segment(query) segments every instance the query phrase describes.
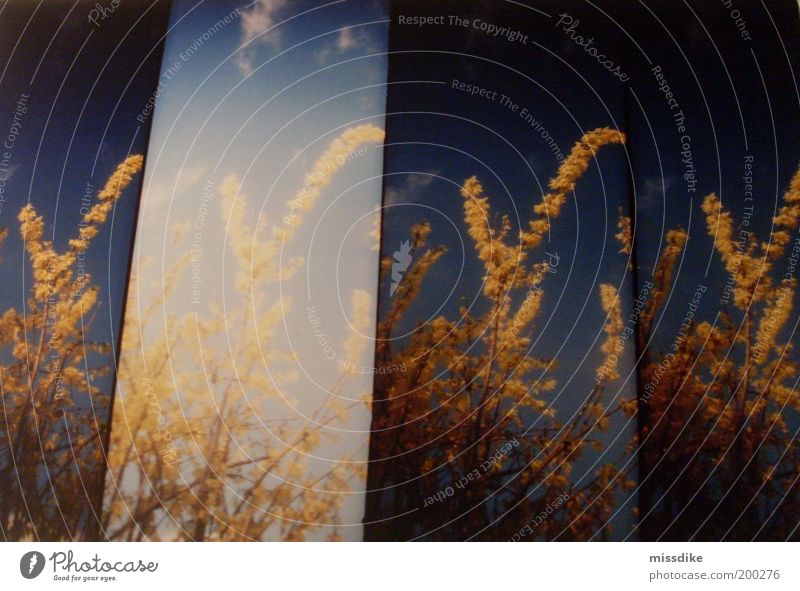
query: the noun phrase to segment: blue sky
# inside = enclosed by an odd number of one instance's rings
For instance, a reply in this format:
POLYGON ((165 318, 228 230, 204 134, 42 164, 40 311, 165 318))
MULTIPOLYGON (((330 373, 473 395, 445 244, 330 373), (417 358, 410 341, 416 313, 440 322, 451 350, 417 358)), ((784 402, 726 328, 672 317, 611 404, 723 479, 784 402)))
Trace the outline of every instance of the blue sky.
MULTIPOLYGON (((31 271, 19 232, 18 213, 29 202, 44 219, 46 239, 52 240, 57 251, 66 251, 68 240, 77 236, 83 196, 95 197, 115 169, 129 154, 144 154, 149 127, 136 120, 136 114, 147 101, 159 72, 161 52, 159 42, 166 28, 169 7, 164 2, 143 6, 122 5, 100 29, 88 22, 84 4, 59 2, 36 3, 14 0, 0 6, 3 31, 0 42, 0 133, 3 140, 3 169, 0 182, 0 228, 10 232, 0 254, 0 315, 10 308, 25 312, 30 295, 31 271)), ((119 337, 141 175, 128 186, 86 254, 85 268, 99 289, 98 305, 82 321, 92 326, 85 332, 88 340, 115 345, 119 337)), ((102 495, 102 464, 96 464, 82 474, 86 496, 84 522, 90 523, 89 511, 102 495)), ((75 396, 76 404, 86 408, 90 403, 99 425, 107 423, 109 406, 97 397, 75 396)), ((114 351, 87 354, 87 367, 114 367, 114 351)), ((111 395, 114 371, 93 380, 93 386, 106 395, 111 395)), ((54 514, 36 516, 35 520, 58 521, 58 503, 44 494, 42 500, 49 503, 54 514)), ((41 457, 34 454, 23 460, 41 466, 41 457)), ((11 353, 2 349, 0 359, 7 362, 11 353)))
MULTIPOLYGON (((76 235, 82 199, 89 185, 92 196, 101 189, 109 175, 128 154, 142 154, 146 150, 148 127, 136 121, 135 115, 148 98, 161 61, 158 42, 165 29, 167 16, 162 6, 143 13, 140 9, 119 11, 116 19, 108 21, 103 35, 88 23, 82 10, 69 10, 67 4, 47 3, 34 10, 23 2, 4 3, 2 11, 5 33, 0 44, 0 101, 5 107, 0 115, 0 128, 4 141, 12 126, 16 104, 25 93, 28 97, 19 132, 12 144, 9 172, 5 175, 0 212, 0 228, 8 228, 10 234, 0 254, 0 267, 10 280, 0 282, 2 309, 11 306, 22 309, 28 295, 19 269, 27 268, 16 215, 29 201, 45 219, 47 231, 58 249, 64 249, 68 240, 76 235)), ((100 312, 90 337, 109 343, 118 337, 140 178, 136 178, 114 209, 114 213, 93 244, 86 266, 101 287, 100 312)), ((108 390, 110 380, 101 385, 108 390)), ((100 360, 113 365, 112 359, 100 360)))
MULTIPOLYGON (((401 323, 401 333, 439 312, 456 319, 463 297, 469 303, 478 295, 483 272, 464 227, 460 186, 466 178, 477 174, 491 200, 492 215, 508 214, 515 228, 526 225, 560 163, 558 151, 565 157, 583 134, 597 127, 624 128, 624 86, 602 69, 583 66, 570 43, 557 33, 550 18, 518 7, 496 3, 476 3, 470 10, 443 1, 418 14, 457 14, 503 25, 513 23, 535 42, 524 45, 486 36, 472 28, 440 27, 435 30, 397 25, 392 29, 391 88, 387 109, 387 205, 384 221, 383 254, 388 255, 407 237, 411 224, 428 219, 433 229, 428 239, 428 246, 444 245, 449 249, 431 270, 422 292, 401 323), (454 79, 496 93, 495 99, 472 95, 453 86, 454 79), (520 116, 525 108, 543 127, 537 128, 520 116), (543 138, 542 129, 555 139, 558 152, 543 138), (518 106, 516 111, 500 102, 503 94, 518 106)), ((558 359, 546 376, 558 379, 558 386, 546 399, 564 418, 574 411, 595 385, 595 371, 603 364, 604 317, 598 292, 600 283, 612 283, 620 292, 623 319, 631 308, 632 280, 616 238, 619 209, 628 207, 627 153, 622 146, 606 146, 591 164, 541 247, 530 255, 530 263, 547 259, 546 251, 561 257, 557 272, 547 276, 542 310, 534 326, 531 356, 558 359)), ((601 454, 589 454, 574 467, 573 479, 582 484, 591 479, 598 455, 601 463, 615 461, 636 429, 635 422, 617 416, 603 439, 617 441, 601 454)), ((621 356, 620 369, 623 379, 607 385, 603 404, 610 405, 615 397, 634 398, 633 347, 629 346, 621 356)), ((629 504, 616 520, 617 535, 626 533, 632 522, 629 504)), ((556 16, 559 3, 536 3, 536 7, 556 16)), ((394 12, 411 14, 415 6, 400 2, 394 12)), ((384 298, 380 313, 385 314, 391 302, 384 298)), ((618 39, 606 41, 617 48, 618 39)))
MULTIPOLYGON (((184 273, 172 298, 158 309, 159 316, 195 311, 201 319, 211 305, 232 305, 236 301, 230 241, 237 228, 226 228, 221 216, 219 189, 224 180, 234 173, 241 182, 240 198, 246 198, 250 225, 274 226, 288 211, 286 203, 304 186, 305 175, 334 138, 353 125, 370 124, 382 128, 385 96, 387 26, 384 5, 369 0, 330 3, 263 1, 252 3, 220 2, 175 2, 162 67, 162 85, 155 110, 134 259, 135 266, 147 258, 154 261, 138 295, 143 303, 160 292, 164 269, 186 250, 176 252, 170 244, 173 228, 203 219, 201 237, 201 304, 192 304, 192 273, 184 273), (214 197, 204 204, 204 186, 213 187, 214 197)), ((299 419, 327 400, 342 371, 337 361, 351 332, 349 324, 353 290, 376 291, 378 257, 376 237, 371 234, 380 199, 382 150, 378 141, 342 167, 281 255, 284 262, 296 256, 306 260, 302 270, 263 296, 291 303, 278 333, 268 346, 296 352, 296 364, 270 363, 261 369, 292 404, 269 410, 285 418, 299 419), (308 307, 322 319, 325 334, 337 349, 337 358, 330 360, 312 330, 308 307), (282 380, 277 376, 290 371, 298 375, 295 380, 282 380)), ((358 403, 346 418, 331 425, 338 441, 320 450, 310 469, 323 471, 345 456, 365 463, 370 415, 365 405, 358 403)), ((363 504, 358 480, 353 494, 345 495, 341 532, 345 539, 360 539, 363 504)), ((358 400, 370 391, 372 376, 365 374, 348 377, 339 395, 358 400)), ((372 322, 363 336, 362 364, 372 364, 372 322)), ((265 430, 262 435, 266 445, 281 445, 265 430)), ((258 392, 249 392, 258 407, 258 392)))

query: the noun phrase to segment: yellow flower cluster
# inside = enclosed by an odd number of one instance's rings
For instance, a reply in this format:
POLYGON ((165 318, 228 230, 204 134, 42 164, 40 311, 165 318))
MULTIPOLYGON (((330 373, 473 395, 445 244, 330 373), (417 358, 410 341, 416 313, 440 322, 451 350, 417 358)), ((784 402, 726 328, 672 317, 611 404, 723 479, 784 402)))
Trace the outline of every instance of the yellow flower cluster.
POLYGON ((612 284, 600 284, 600 297, 603 310, 607 316, 607 320, 604 326, 604 331, 606 335, 606 339, 600 349, 606 356, 602 365, 605 380, 614 380, 620 378, 617 368, 619 363, 620 341, 620 335, 624 326, 621 315, 621 307, 617 290, 612 284))
POLYGON ((549 185, 551 192, 544 195, 542 202, 534 205, 534 212, 537 217, 531 221, 529 231, 521 233, 521 241, 528 249, 539 245, 544 235, 549 231, 552 220, 560 214, 561 209, 566 202, 567 194, 574 189, 577 181, 586 171, 598 152, 603 146, 611 144, 621 144, 625 142, 625 135, 620 131, 608 128, 598 128, 584 135, 573 147, 569 155, 560 165, 557 176, 550 180, 549 185))
MULTIPOLYGON (((377 376, 373 395, 372 456, 368 488, 392 490, 386 499, 368 502, 366 519, 382 523, 382 506, 391 507, 391 514, 413 513, 413 524, 392 518, 386 536, 412 538, 417 530, 437 532, 432 539, 452 539, 458 522, 477 531, 480 525, 461 518, 458 513, 489 499, 497 488, 508 483, 508 507, 516 507, 506 525, 494 523, 486 531, 487 539, 505 539, 504 528, 537 515, 545 497, 534 491, 553 491, 569 486, 572 465, 585 446, 603 443, 592 432, 608 428, 610 415, 620 408, 600 403, 606 379, 580 398, 582 405, 564 424, 558 421, 553 400, 546 395, 559 385, 549 373, 558 360, 540 358, 531 352, 533 326, 546 293, 546 278, 557 271, 557 256, 543 252, 541 262, 528 262, 600 147, 625 141, 622 133, 609 129, 598 129, 583 135, 550 183, 550 192, 533 209, 534 217, 515 245, 510 219, 492 214, 490 200, 477 176, 466 178, 460 189, 465 225, 484 275, 479 298, 460 308, 457 321, 440 316, 416 327, 408 340, 395 338, 395 328, 419 298, 426 275, 445 249, 424 247, 432 227, 425 221, 412 229, 415 260, 402 280, 384 320, 380 323, 376 354, 377 363, 402 365, 410 370, 377 376), (435 512, 417 511, 418 498, 433 498, 444 482, 458 483, 469 480, 457 501, 439 504, 435 512), (503 455, 504 444, 519 440, 518 451, 503 455), (514 475, 512 480, 502 480, 501 474, 514 475)), ((585 539, 608 518, 614 507, 614 491, 627 483, 616 471, 602 468, 592 513, 588 515, 578 503, 565 503, 561 518, 551 518, 552 529, 542 528, 544 538, 566 531, 567 539, 585 539)), ((600 303, 608 318, 605 325, 606 341, 601 347, 608 369, 608 379, 617 378, 618 342, 622 326, 619 298, 613 285, 600 287, 600 303)), ((630 225, 620 221, 621 239, 630 241, 630 225)), ((392 261, 382 260, 382 272, 388 276, 392 261)), ((379 540, 381 525, 373 525, 370 532, 379 540)))
MULTIPOLYGON (((110 373, 111 362, 98 363, 97 359, 110 359, 111 347, 108 343, 95 343, 87 335, 93 321, 98 289, 78 265, 116 202, 141 169, 143 158, 134 154, 121 163, 97 196, 97 201, 85 214, 66 251, 59 252, 53 242, 45 238, 45 223, 31 202, 22 208, 18 216, 20 234, 30 265, 33 280, 25 310, 7 309, 0 317, 0 343, 10 353, 1 367, 4 424, 11 427, 4 432, 18 462, 0 466, 0 480, 8 484, 8 499, 21 498, 20 491, 24 491, 26 506, 0 508, 0 528, 13 538, 69 539, 82 537, 93 525, 87 517, 86 487, 99 485, 91 479, 101 474, 105 428, 101 414, 109 407, 110 393, 98 391, 94 383, 110 373), (4 473, 8 466, 14 468, 14 475, 4 473)), ((7 235, 5 230, 0 233, 0 244, 7 235)), ((96 515, 100 507, 91 507, 96 515)))
MULTIPOLYGON (((298 352, 287 347, 283 339, 284 323, 293 301, 286 294, 298 293, 289 280, 304 264, 302 257, 281 260, 281 253, 340 170, 366 146, 383 140, 383 130, 371 124, 345 129, 321 152, 283 218, 253 220, 250 201, 237 174, 226 175, 218 188, 226 242, 225 265, 233 268, 235 292, 225 299, 224 309, 212 299, 205 310, 185 312, 171 290, 188 268, 188 257, 178 255, 163 275, 164 288, 153 289, 142 280, 143 267, 133 266, 124 331, 109 458, 110 476, 106 482, 107 536, 119 540, 299 540, 328 531, 330 540, 338 537, 336 526, 346 495, 364 476, 364 467, 347 454, 327 462, 313 457, 324 456, 335 439, 332 433, 345 426, 350 412, 360 401, 347 403, 345 387, 360 363, 368 340, 359 333, 368 332, 372 319, 372 301, 366 290, 354 289, 350 318, 352 333, 343 344, 338 377, 323 399, 298 385, 298 352)), ((173 252, 187 251, 185 226, 175 227, 173 252)))

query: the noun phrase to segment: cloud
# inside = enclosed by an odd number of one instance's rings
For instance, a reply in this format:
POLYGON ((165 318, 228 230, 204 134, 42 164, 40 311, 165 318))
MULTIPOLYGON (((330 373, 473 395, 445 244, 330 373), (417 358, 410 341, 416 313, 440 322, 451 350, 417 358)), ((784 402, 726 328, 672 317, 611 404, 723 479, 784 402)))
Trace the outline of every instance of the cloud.
POLYGON ((257 52, 255 46, 260 43, 270 44, 277 48, 279 41, 279 31, 275 30, 264 33, 275 25, 275 14, 286 5, 286 0, 258 0, 249 9, 241 11, 241 28, 242 34, 240 48, 235 57, 235 62, 244 76, 252 73, 257 52))
POLYGON ((318 64, 322 65, 329 61, 330 57, 335 53, 330 46, 326 46, 316 54, 316 57, 318 64))
POLYGON ((180 170, 178 176, 176 192, 177 193, 193 185, 201 179, 205 174, 207 169, 205 166, 200 165, 196 166, 190 167, 185 167, 180 170))
POLYGON ((646 209, 660 204, 666 198, 666 194, 674 184, 675 178, 671 176, 667 176, 662 179, 660 175, 650 178, 646 178, 638 189, 637 197, 639 202, 639 207, 646 209))
POLYGON ((345 28, 340 31, 337 40, 337 50, 340 52, 344 52, 356 46, 357 42, 350 28, 345 28))
POLYGON ((358 106, 360 110, 366 111, 370 110, 376 107, 376 102, 374 97, 369 95, 364 94, 359 96, 358 101, 358 106))
POLYGON ((320 65, 327 63, 333 56, 345 54, 350 51, 358 51, 364 54, 375 52, 369 35, 363 29, 355 30, 351 27, 340 29, 335 41, 327 44, 317 54, 317 60, 320 65))
POLYGON ((391 186, 387 186, 385 193, 385 204, 407 203, 418 201, 419 195, 423 192, 436 180, 439 173, 438 171, 431 171, 427 173, 411 173, 404 177, 402 181, 391 186))
POLYGON ((152 182, 145 190, 146 194, 143 203, 147 213, 152 213, 158 215, 163 215, 164 209, 172 199, 179 199, 189 189, 194 188, 199 181, 203 179, 207 172, 207 168, 203 166, 197 166, 193 167, 185 167, 178 172, 176 182, 152 182))
POLYGON ((0 173, 0 180, 7 181, 11 179, 19 168, 20 166, 19 164, 15 164, 8 167, 4 174, 0 173))

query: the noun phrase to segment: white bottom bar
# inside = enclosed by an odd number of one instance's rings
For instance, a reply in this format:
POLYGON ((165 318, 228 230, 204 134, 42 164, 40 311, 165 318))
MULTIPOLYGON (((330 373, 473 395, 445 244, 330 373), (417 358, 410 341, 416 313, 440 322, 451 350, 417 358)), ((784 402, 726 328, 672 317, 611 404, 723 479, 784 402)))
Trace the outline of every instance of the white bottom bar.
POLYGON ((241 589, 244 584, 259 589, 293 590, 341 588, 351 591, 387 591, 475 589, 540 589, 550 585, 558 589, 595 588, 640 590, 644 588, 705 589, 799 589, 797 544, 788 543, 657 543, 418 544, 308 543, 0 543, 0 589, 98 588, 119 590, 166 589, 175 586, 195 585, 200 589, 241 589), (31 567, 28 552, 39 551, 47 560, 38 577, 27 580, 21 570, 35 571, 41 559, 37 557, 31 567))

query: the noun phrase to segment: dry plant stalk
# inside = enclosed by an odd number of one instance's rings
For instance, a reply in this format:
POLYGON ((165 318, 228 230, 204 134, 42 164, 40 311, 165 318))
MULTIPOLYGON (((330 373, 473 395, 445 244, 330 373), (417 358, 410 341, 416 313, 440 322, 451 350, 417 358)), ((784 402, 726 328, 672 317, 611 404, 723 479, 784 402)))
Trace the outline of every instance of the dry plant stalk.
MULTIPOLYGON (((321 469, 304 454, 314 454, 333 442, 327 426, 344 420, 350 407, 337 396, 364 346, 355 338, 348 339, 344 348, 350 358, 332 389, 333 395, 305 420, 288 415, 282 391, 263 368, 296 364, 295 353, 273 344, 291 302, 285 295, 290 278, 305 264, 301 258, 280 264, 280 248, 293 239, 298 228, 352 152, 365 145, 383 141, 384 131, 370 124, 348 128, 330 144, 306 176, 303 188, 286 204, 288 214, 273 223, 251 226, 247 200, 235 175, 226 176, 219 188, 221 213, 228 230, 236 293, 223 310, 210 301, 206 310, 167 316, 163 309, 175 300, 174 292, 189 263, 190 253, 178 259, 164 276, 164 294, 143 284, 144 269, 135 269, 126 319, 111 441, 104 521, 105 534, 112 540, 195 540, 199 541, 302 540, 313 534, 338 539, 337 525, 344 494, 364 477, 363 466, 346 457, 321 469), (151 301, 136 300, 140 291, 156 293, 151 301), (284 297, 275 297, 282 282, 284 297)), ((364 310, 371 308, 369 294, 359 289, 353 293, 353 327, 365 331, 370 319, 364 310)), ((184 230, 178 227, 173 250, 187 253, 184 230)), ((297 372, 288 369, 276 382, 291 383, 297 372)))
POLYGON ((686 246, 687 234, 681 227, 669 232, 653 281, 653 295, 642 317, 639 338, 644 357, 641 371, 640 418, 642 439, 640 504, 642 513, 641 534, 645 539, 752 540, 797 538, 796 524, 800 515, 800 451, 794 439, 800 402, 796 388, 798 364, 792 341, 781 341, 782 329, 787 325, 796 295, 797 279, 787 270, 789 258, 800 253, 800 240, 791 241, 800 219, 800 170, 796 171, 773 223, 769 241, 760 241, 744 222, 737 231, 732 214, 724 209, 717 195, 709 194, 702 203, 706 224, 726 280, 721 301, 722 309, 716 319, 685 323, 669 350, 657 350, 652 343, 654 323, 664 311, 666 297, 674 287, 674 269, 686 246))
MULTIPOLYGON (((597 468, 591 481, 578 488, 571 485, 571 469, 587 448, 602 449, 601 432, 607 429, 613 414, 635 411, 630 402, 606 404, 602 395, 607 382, 618 378, 615 349, 622 327, 619 296, 613 284, 600 286, 601 307, 606 317, 603 376, 589 392, 581 393, 579 409, 565 421, 559 418, 548 397, 558 384, 545 370, 555 361, 529 355, 550 265, 542 251, 542 262, 530 262, 582 175, 603 146, 625 142, 623 133, 603 127, 587 133, 578 141, 549 184, 550 191, 533 208, 533 218, 516 238, 507 215, 491 223, 490 200, 476 176, 465 180, 462 189, 464 220, 484 273, 481 305, 461 309, 457 320, 440 316, 418 328, 408 340, 392 341, 396 326, 422 292, 424 280, 445 249, 425 247, 432 227, 424 222, 413 227, 411 242, 419 255, 400 283, 388 313, 379 327, 376 365, 404 365, 409 371, 378 375, 373 396, 373 433, 366 523, 368 539, 411 539, 424 534, 426 540, 463 539, 477 534, 477 539, 507 540, 564 493, 567 497, 530 538, 582 540, 605 533, 619 487, 631 488, 632 484, 612 462, 597 468), (440 503, 441 491, 455 491, 440 503)), ((382 271, 388 275, 392 261, 383 260, 382 271)))
MULTIPOLYGON (((3 404, 3 420, 0 424, 0 479, 4 488, 0 501, 0 529, 8 540, 58 540, 83 539, 96 535, 104 461, 103 444, 110 396, 94 384, 110 372, 111 344, 90 341, 89 335, 96 310, 99 288, 92 284, 90 275, 76 271, 116 202, 142 167, 143 157, 135 154, 120 164, 97 196, 97 203, 83 216, 75 238, 69 240, 67 249, 60 253, 51 241, 45 239, 45 222, 31 203, 21 209, 18 217, 20 234, 27 253, 32 281, 26 307, 21 310, 10 308, 0 316, 0 392, 3 404)), ((5 229, 0 235, 0 245, 8 233, 5 229)))

